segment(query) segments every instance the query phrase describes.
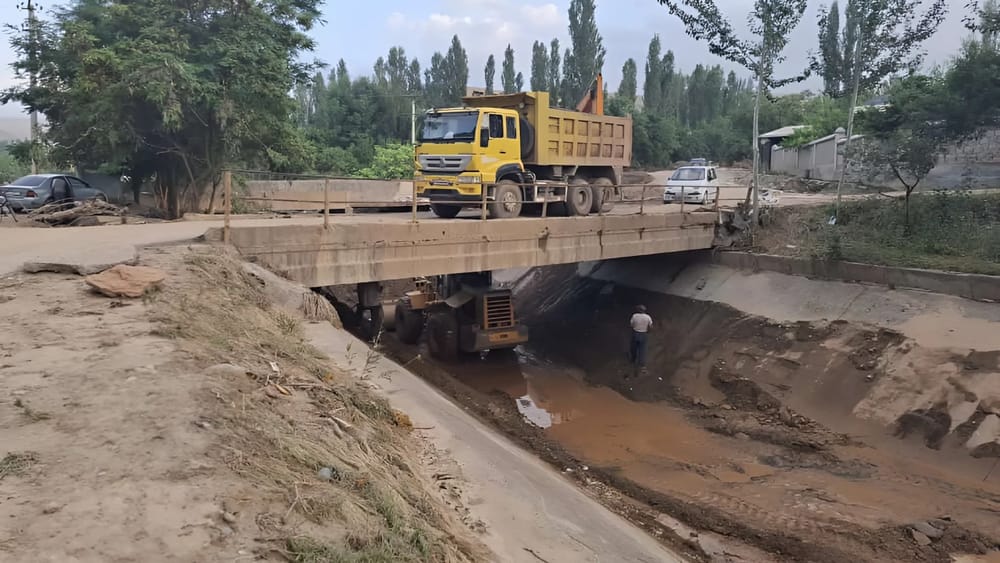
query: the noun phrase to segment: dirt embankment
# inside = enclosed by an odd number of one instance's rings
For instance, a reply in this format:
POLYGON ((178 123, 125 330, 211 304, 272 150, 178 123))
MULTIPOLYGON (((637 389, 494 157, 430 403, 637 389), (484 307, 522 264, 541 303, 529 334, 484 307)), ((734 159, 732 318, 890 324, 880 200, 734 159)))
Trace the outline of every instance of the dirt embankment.
POLYGON ((145 250, 140 262, 168 272, 162 290, 141 300, 113 300, 89 292, 78 277, 50 274, 5 278, 0 285, 4 314, 0 317, 2 378, 9 395, 0 399, 0 500, 0 560, 205 561, 239 560, 308 561, 483 561, 489 553, 445 504, 444 493, 423 460, 420 441, 413 438, 409 421, 349 374, 337 371, 304 340, 298 311, 274 306, 258 282, 238 261, 215 248, 183 247, 145 250))
MULTIPOLYGON (((615 471, 630 482, 623 487, 638 498, 659 502, 661 496, 701 503, 733 532, 771 551, 811 561, 827 557, 809 550, 839 551, 874 560, 949 560, 949 553, 995 548, 1000 538, 1000 475, 983 482, 990 469, 996 443, 996 430, 982 422, 998 415, 995 390, 982 380, 1000 373, 996 353, 923 350, 898 332, 844 322, 777 323, 717 304, 646 292, 588 280, 574 280, 570 300, 527 308, 544 313, 532 317, 533 348, 579 367, 588 383, 610 387, 634 401, 662 401, 684 413, 687 422, 722 438, 705 442, 697 456, 682 451, 666 454, 676 463, 688 463, 696 479, 655 479, 636 471, 615 471), (649 373, 637 378, 629 378, 626 320, 637 303, 646 304, 657 323, 651 337, 649 373), (942 539, 922 546, 907 536, 909 524, 949 515, 942 539), (703 454, 717 448, 717 459, 731 459, 749 481, 735 484, 721 478, 703 454), (962 366, 944 385, 931 381, 921 390, 921 378, 955 365, 962 366), (978 443, 969 438, 979 432, 978 443)), ((541 276, 552 277, 565 288, 566 271, 541 276)))

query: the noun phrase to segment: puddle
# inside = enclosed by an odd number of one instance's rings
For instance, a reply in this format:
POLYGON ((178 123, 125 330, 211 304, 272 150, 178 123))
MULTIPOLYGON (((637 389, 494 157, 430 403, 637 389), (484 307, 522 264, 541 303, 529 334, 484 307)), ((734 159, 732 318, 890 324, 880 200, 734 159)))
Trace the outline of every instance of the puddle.
POLYGON ((631 401, 610 388, 587 385, 580 370, 544 361, 525 352, 515 357, 489 358, 481 363, 467 366, 458 377, 465 383, 487 393, 500 391, 510 396, 525 420, 543 429, 571 453, 595 465, 618 470, 625 476, 648 487, 678 489, 699 489, 707 480, 727 483, 743 483, 772 474, 774 469, 756 462, 754 457, 733 452, 735 443, 688 423, 682 411, 661 403, 642 403, 631 401))

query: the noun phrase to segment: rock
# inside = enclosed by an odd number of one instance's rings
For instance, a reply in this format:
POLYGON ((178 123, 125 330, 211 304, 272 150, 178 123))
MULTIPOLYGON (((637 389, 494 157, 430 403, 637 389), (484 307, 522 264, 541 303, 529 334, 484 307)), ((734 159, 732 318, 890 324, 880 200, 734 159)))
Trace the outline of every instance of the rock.
POLYGON ((159 286, 166 276, 164 271, 154 268, 139 266, 118 265, 97 274, 87 276, 84 281, 98 292, 109 297, 127 297, 136 298, 141 297, 151 290, 159 286))
POLYGON ((46 504, 43 508, 42 513, 47 515, 57 513, 63 506, 55 502, 51 502, 46 504))
POLYGON ((914 529, 911 529, 911 534, 914 540, 918 545, 923 546, 927 546, 932 543, 930 539, 922 533, 914 529))
POLYGON ((334 469, 330 467, 322 467, 318 472, 318 476, 321 480, 330 481, 333 479, 334 473, 334 469))
POLYGON ((943 531, 927 522, 919 522, 912 525, 913 529, 932 539, 938 539, 943 535, 943 531))
POLYGON ((222 518, 226 523, 233 524, 237 523, 237 518, 235 514, 227 511, 222 511, 222 518))
POLYGON ((750 436, 747 433, 743 432, 738 432, 733 436, 736 438, 740 440, 750 440, 750 436))
POLYGON ((966 447, 970 449, 976 449, 977 447, 987 443, 996 442, 1000 439, 1000 418, 995 414, 990 414, 984 418, 967 442, 966 447))

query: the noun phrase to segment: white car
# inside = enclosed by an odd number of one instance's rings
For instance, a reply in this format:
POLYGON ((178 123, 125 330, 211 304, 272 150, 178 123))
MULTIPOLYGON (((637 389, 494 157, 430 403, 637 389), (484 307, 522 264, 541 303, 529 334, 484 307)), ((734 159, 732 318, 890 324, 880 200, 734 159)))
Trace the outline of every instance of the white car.
POLYGON ((664 204, 675 203, 707 204, 716 201, 718 197, 718 176, 714 166, 686 166, 677 169, 667 182, 664 190, 663 199, 664 204))

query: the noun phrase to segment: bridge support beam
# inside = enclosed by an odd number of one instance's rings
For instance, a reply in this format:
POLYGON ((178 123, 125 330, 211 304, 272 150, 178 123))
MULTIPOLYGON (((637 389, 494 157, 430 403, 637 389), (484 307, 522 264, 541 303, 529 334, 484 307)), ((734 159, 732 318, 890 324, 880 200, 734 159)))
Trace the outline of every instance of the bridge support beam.
MULTIPOLYGON (((465 220, 429 220, 416 223, 384 221, 361 216, 334 221, 327 230, 318 225, 231 226, 231 241, 244 255, 289 278, 310 287, 349 284, 446 274, 541 266, 704 249, 712 247, 717 214, 707 212, 679 214, 615 215, 549 219, 527 218, 487 221, 465 220)), ((205 236, 210 240, 221 240, 219 232, 211 231, 205 236)))

